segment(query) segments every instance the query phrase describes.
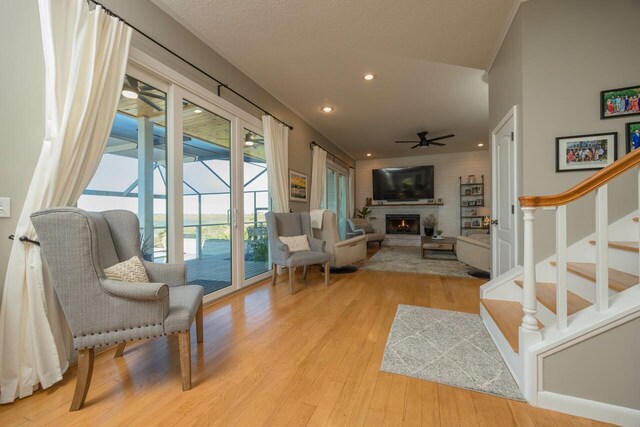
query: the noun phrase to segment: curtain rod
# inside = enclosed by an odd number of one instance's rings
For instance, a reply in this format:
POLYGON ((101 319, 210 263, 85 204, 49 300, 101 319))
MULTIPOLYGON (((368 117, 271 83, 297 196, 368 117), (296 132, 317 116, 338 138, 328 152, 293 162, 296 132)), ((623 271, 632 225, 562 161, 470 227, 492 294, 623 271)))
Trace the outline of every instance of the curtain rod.
POLYGON ((99 2, 95 0, 87 0, 88 4, 92 3, 97 6, 100 6, 106 14, 117 19, 166 51, 190 66, 217 83, 217 92, 219 97, 221 93, 221 88, 225 88, 251 105, 260 110, 265 114, 270 116, 290 129, 293 130, 293 126, 288 124, 232 88, 227 84, 221 81, 183 57, 151 37, 99 2))
POLYGON ((341 162, 347 166, 349 168, 351 168, 351 165, 347 162, 346 162, 339 157, 330 152, 324 148, 314 141, 311 141, 310 144, 310 149, 313 150, 313 146, 317 146, 328 153, 330 155, 335 159, 333 160, 337 160, 341 162))

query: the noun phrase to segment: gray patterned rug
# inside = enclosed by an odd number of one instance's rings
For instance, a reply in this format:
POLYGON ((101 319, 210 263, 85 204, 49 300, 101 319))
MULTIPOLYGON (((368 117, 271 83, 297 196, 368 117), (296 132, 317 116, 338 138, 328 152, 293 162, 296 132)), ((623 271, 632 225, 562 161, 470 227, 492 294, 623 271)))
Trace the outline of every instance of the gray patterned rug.
POLYGON ((463 263, 459 262, 454 254, 450 252, 440 251, 430 251, 428 255, 438 257, 438 259, 421 259, 420 247, 384 246, 378 252, 365 262, 361 268, 367 270, 402 272, 448 276, 452 276, 467 277, 472 268, 463 263))
POLYGON ((406 305, 399 305, 386 346, 381 368, 382 371, 399 374, 516 400, 524 401, 522 394, 478 315, 406 305))

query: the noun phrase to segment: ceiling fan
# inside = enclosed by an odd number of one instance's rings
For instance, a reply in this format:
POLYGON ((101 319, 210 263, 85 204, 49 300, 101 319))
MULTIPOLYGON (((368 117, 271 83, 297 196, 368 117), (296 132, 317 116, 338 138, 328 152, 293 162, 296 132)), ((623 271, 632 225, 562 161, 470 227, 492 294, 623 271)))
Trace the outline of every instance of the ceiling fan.
POLYGON ((416 144, 410 148, 413 149, 418 147, 434 145, 439 146, 445 146, 446 144, 435 142, 438 141, 456 136, 454 134, 450 134, 434 138, 427 138, 428 131, 422 131, 417 133, 418 137, 419 137, 419 141, 394 141, 397 143, 411 143, 416 144))
POLYGON ((162 108, 148 98, 151 98, 165 100, 165 96, 147 91, 155 89, 154 88, 138 81, 138 80, 130 76, 126 76, 122 93, 126 97, 132 99, 139 99, 156 110, 162 112, 162 108))

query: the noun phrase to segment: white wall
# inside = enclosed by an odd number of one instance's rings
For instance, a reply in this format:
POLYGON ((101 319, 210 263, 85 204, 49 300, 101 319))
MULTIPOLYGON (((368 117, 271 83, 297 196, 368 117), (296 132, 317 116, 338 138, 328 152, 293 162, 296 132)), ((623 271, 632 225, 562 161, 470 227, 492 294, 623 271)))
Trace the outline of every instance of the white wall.
MULTIPOLYGON (((438 207, 437 212, 439 223, 439 227, 443 229, 444 235, 455 236, 459 235, 460 202, 459 197, 459 179, 461 175, 465 181, 468 175, 474 174, 479 181, 481 175, 485 175, 485 206, 490 206, 490 164, 489 151, 480 149, 476 152, 466 152, 449 154, 427 155, 382 159, 362 160, 356 161, 356 208, 361 209, 365 204, 365 199, 372 196, 372 170, 389 167, 404 167, 428 165, 434 165, 435 198, 443 198, 444 206, 438 207)), ((430 210, 434 208, 423 208, 430 210)), ((399 214, 400 209, 396 208, 399 214)))

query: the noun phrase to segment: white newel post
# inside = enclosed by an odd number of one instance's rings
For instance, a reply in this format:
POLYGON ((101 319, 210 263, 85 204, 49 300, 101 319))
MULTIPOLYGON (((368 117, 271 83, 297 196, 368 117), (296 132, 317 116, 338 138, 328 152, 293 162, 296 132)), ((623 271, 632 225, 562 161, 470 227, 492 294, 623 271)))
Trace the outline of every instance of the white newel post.
POLYGON ((535 270, 534 244, 533 237, 533 225, 535 208, 523 207, 524 233, 524 288, 523 306, 524 316, 522 320, 522 328, 534 331, 538 330, 538 323, 535 316, 537 311, 536 283, 535 270))
POLYGON ((598 311, 604 311, 608 309, 609 305, 609 278, 608 255, 608 187, 606 184, 596 190, 596 291, 596 307, 598 311))
POLYGON ((538 322, 535 316, 537 311, 536 281, 535 272, 534 240, 533 225, 535 208, 529 207, 522 208, 524 224, 524 286, 523 309, 524 315, 521 326, 519 329, 519 353, 523 363, 523 384, 521 389, 526 400, 533 405, 537 405, 537 369, 534 369, 537 362, 532 352, 530 351, 531 347, 542 341, 542 336, 538 328, 538 322))

